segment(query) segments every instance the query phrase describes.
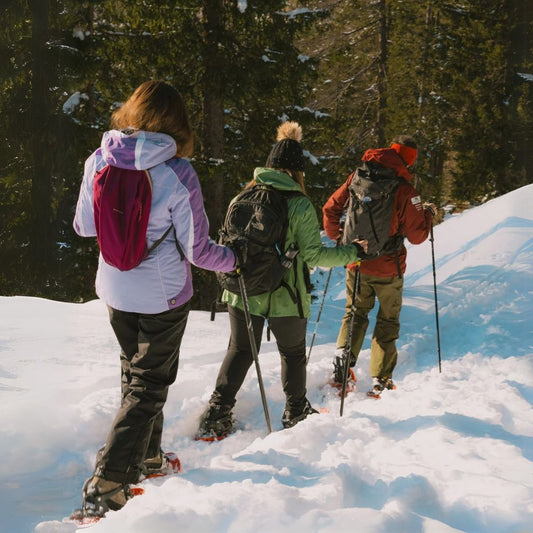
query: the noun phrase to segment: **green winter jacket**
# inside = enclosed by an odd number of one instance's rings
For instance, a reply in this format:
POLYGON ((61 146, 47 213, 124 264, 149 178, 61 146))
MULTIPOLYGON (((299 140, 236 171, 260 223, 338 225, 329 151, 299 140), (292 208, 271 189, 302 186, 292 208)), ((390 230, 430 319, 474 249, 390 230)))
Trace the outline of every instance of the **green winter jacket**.
MULTIPOLYGON (((300 251, 292 268, 285 274, 284 281, 288 287, 283 285, 273 292, 248 297, 251 314, 266 317, 275 317, 294 316, 309 317, 311 300, 308 267, 320 266, 325 267, 342 266, 358 261, 356 246, 349 245, 326 248, 322 246, 318 219, 314 208, 309 198, 303 195, 295 195, 288 198, 289 223, 285 245, 285 250, 294 244, 300 251)), ((301 191, 300 186, 287 173, 267 168, 255 168, 254 177, 256 182, 270 185, 279 190, 288 191, 301 191)), ((222 300, 232 306, 243 309, 242 299, 240 295, 224 290, 222 300)))

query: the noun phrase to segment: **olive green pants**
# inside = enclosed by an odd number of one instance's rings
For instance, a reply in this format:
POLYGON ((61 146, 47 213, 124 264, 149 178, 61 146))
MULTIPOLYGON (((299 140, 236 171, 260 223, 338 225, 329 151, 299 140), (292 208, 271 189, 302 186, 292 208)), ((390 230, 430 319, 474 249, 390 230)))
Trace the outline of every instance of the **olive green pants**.
MULTIPOLYGON (((397 276, 389 277, 380 277, 362 274, 360 278, 359 290, 356 295, 356 307, 351 345, 352 359, 356 361, 363 344, 364 339, 369 322, 368 315, 373 308, 377 297, 379 305, 371 346, 370 371, 371 377, 391 377, 397 362, 397 351, 395 342, 399 335, 400 324, 399 319, 402 303, 403 279, 397 276)), ((337 341, 337 348, 344 348, 347 342, 351 318, 352 297, 355 280, 355 271, 346 269, 346 290, 347 294, 345 312, 337 341)))

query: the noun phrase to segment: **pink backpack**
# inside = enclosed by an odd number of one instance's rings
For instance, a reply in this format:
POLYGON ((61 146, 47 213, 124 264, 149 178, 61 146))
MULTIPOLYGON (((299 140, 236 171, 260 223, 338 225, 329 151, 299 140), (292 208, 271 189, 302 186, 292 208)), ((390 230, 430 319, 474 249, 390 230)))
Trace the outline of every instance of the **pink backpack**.
POLYGON ((108 165, 95 174, 93 186, 94 200, 94 216, 98 243, 105 262, 123 271, 131 270, 137 266, 165 239, 172 227, 149 249, 146 242, 146 232, 150 214, 152 194, 152 182, 149 172, 145 170, 124 169, 108 165))

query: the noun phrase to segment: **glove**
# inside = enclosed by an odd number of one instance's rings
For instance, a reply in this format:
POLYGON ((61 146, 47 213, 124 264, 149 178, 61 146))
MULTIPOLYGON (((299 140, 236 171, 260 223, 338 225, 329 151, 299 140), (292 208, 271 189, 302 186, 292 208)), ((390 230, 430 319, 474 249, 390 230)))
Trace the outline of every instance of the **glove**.
POLYGON ((427 202, 423 204, 425 209, 430 212, 433 217, 436 216, 437 212, 437 208, 436 208, 435 204, 427 202))

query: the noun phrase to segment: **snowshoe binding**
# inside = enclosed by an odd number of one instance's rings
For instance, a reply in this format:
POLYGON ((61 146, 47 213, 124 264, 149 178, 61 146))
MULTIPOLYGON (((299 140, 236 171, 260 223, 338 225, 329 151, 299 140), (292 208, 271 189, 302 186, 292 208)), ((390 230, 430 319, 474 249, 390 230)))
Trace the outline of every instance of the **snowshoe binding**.
POLYGON ((215 405, 210 405, 201 417, 198 431, 195 437, 195 440, 202 440, 207 442, 211 442, 217 440, 222 440, 234 431, 234 419, 231 411, 231 407, 213 404, 215 405))
POLYGON ((316 414, 320 412, 313 408, 308 400, 306 400, 303 408, 296 410, 292 410, 286 406, 282 416, 282 424, 285 429, 291 428, 311 414, 316 414))
POLYGON ((372 377, 372 389, 367 392, 367 396, 377 399, 381 398, 381 393, 385 390, 395 390, 396 386, 391 378, 383 377, 372 377))
MULTIPOLYGON (((341 396, 342 392, 344 369, 344 357, 337 355, 334 360, 334 367, 332 375, 329 384, 334 388, 338 389, 338 395, 341 396)), ((349 368, 349 373, 346 385, 345 396, 356 389, 356 382, 357 380, 353 368, 349 368)), ((350 364, 353 362, 351 360, 350 364)))
MULTIPOLYGON (((141 472, 139 482, 141 482, 146 479, 174 474, 181 472, 181 463, 177 455, 172 452, 163 452, 161 449, 159 455, 146 459, 141 467, 141 472)), ((98 451, 96 457, 95 472, 98 471, 104 451, 105 447, 101 447, 98 451)))
POLYGON ((106 513, 111 510, 115 511, 121 509, 126 503, 130 499, 135 495, 131 491, 129 486, 124 484, 114 482, 103 479, 96 476, 91 476, 84 484, 82 491, 83 500, 81 508, 76 510, 71 514, 70 519, 78 525, 83 526, 87 526, 95 523, 105 516, 106 513))
POLYGON ((177 455, 172 452, 164 453, 162 450, 159 455, 145 460, 142 466, 141 480, 164 476, 174 474, 181 472, 181 463, 177 455))

